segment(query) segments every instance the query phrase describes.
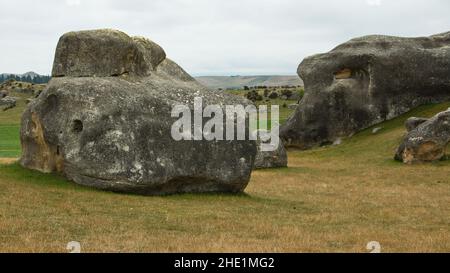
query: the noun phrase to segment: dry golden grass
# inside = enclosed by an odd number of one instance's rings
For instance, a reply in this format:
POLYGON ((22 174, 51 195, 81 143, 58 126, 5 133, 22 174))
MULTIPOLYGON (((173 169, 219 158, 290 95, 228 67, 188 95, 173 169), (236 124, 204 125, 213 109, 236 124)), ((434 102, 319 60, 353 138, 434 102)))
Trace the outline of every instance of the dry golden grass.
MULTIPOLYGON (((450 161, 410 166, 392 161, 395 148, 404 132, 401 124, 408 114, 401 118, 384 124, 381 133, 372 136, 369 130, 357 135, 340 146, 317 149, 305 152, 289 151, 289 168, 274 170, 255 171, 244 195, 184 195, 161 197, 146 197, 102 192, 75 185, 57 176, 41 174, 23 169, 16 164, 0 166, 0 252, 65 252, 68 241, 80 241, 83 252, 367 252, 366 246, 369 241, 380 241, 383 252, 450 252, 450 161)), ((449 107, 449 103, 420 108, 413 115, 429 115, 449 107)))
POLYGON ((0 164, 10 164, 15 162, 16 161, 18 160, 15 158, 0 158, 0 164))

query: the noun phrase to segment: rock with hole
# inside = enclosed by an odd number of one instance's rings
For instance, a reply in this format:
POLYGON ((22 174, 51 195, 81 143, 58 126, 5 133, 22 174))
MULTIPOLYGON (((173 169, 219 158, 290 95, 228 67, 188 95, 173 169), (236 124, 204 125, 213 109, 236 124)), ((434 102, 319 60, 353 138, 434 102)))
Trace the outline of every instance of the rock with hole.
POLYGON ((23 115, 21 131, 22 155, 20 162, 22 166, 44 172, 58 172, 79 184, 111 191, 153 195, 181 193, 224 192, 237 193, 243 191, 248 184, 256 153, 256 141, 213 141, 199 140, 177 141, 172 138, 171 129, 178 116, 172 118, 171 111, 175 105, 187 105, 192 111, 194 98, 201 97, 204 105, 248 104, 247 100, 240 97, 211 91, 201 85, 174 62, 166 58, 163 49, 153 42, 141 37, 133 38, 122 32, 111 30, 97 30, 67 33, 59 41, 53 68, 53 77, 42 94, 29 103, 23 115))
POLYGON ((299 76, 303 79, 305 88, 305 95, 296 111, 281 129, 280 134, 287 144, 302 149, 306 149, 326 143, 330 143, 340 137, 347 137, 357 132, 400 115, 422 104, 443 102, 450 99, 450 32, 427 37, 407 38, 374 35, 353 39, 339 46, 327 53, 314 55, 303 60, 298 69, 299 76))

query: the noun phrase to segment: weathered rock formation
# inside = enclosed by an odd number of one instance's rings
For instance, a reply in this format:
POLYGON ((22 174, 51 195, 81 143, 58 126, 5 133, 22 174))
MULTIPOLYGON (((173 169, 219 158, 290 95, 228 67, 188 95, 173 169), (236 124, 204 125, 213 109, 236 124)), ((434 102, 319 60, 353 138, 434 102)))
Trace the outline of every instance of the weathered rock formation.
POLYGON ((331 143, 340 137, 346 137, 368 127, 393 118, 413 108, 422 104, 439 102, 450 99, 450 32, 427 37, 413 38, 402 38, 386 36, 368 36, 354 39, 339 46, 328 53, 315 55, 307 58, 299 65, 298 73, 305 83, 305 95, 296 111, 293 115, 281 129, 281 137, 290 145, 305 149, 310 148, 316 145, 331 143))
POLYGON ((287 153, 283 144, 281 140, 279 140, 278 148, 272 151, 262 151, 260 143, 270 143, 270 138, 264 141, 260 136, 260 134, 265 134, 269 135, 269 132, 263 130, 259 130, 257 145, 257 153, 254 167, 255 169, 278 168, 287 167, 288 161, 287 153))
POLYGON ((247 104, 243 98, 210 91, 198 83, 179 66, 167 58, 163 49, 153 42, 141 37, 130 37, 124 33, 112 30, 97 30, 68 33, 62 36, 57 47, 51 81, 41 95, 29 104, 22 118, 21 139, 23 153, 20 162, 25 167, 45 172, 60 172, 76 183, 106 190, 144 194, 165 194, 195 192, 242 192, 249 181, 256 153, 256 141, 174 141, 171 135, 171 126, 178 118, 170 117, 173 105, 183 104, 193 108, 194 97, 203 97, 203 105, 247 104))
POLYGON ((409 118, 405 124, 407 128, 408 132, 403 141, 399 147, 395 156, 395 159, 407 163, 426 162, 440 160, 445 158, 446 148, 450 142, 450 109, 440 113, 430 119, 416 118, 409 118))
POLYGON ((0 99, 0 109, 4 111, 6 111, 15 107, 16 107, 17 101, 17 99, 13 97, 7 96, 6 96, 0 99))
POLYGON ((8 91, 4 90, 1 90, 0 93, 0 99, 4 98, 4 97, 8 96, 9 92, 8 94, 8 91))

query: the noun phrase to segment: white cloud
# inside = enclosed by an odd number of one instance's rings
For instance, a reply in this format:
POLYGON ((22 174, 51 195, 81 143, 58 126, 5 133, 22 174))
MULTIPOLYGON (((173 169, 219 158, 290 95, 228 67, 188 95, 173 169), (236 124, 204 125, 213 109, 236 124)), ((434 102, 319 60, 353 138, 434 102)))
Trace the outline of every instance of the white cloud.
POLYGON ((81 4, 81 0, 66 0, 66 4, 69 6, 79 6, 81 4))
POLYGON ((368 2, 359 0, 230 0, 226 1, 220 0, 92 0, 88 1, 72 0, 68 1, 52 0, 39 1, 29 0, 16 0, 3 2, 0 11, 0 24, 3 38, 0 44, 1 59, 0 72, 21 73, 31 70, 41 73, 50 73, 57 41, 63 33, 74 30, 104 28, 116 28, 132 35, 140 35, 148 37, 161 45, 169 57, 177 62, 191 74, 235 75, 256 74, 295 74, 298 65, 305 56, 330 50, 337 45, 354 37, 371 34, 383 34, 401 36, 425 36, 450 30, 450 0, 406 0, 384 1, 376 8, 368 8, 368 2))
POLYGON ((366 3, 370 6, 380 6, 382 3, 382 1, 380 0, 366 0, 366 3))

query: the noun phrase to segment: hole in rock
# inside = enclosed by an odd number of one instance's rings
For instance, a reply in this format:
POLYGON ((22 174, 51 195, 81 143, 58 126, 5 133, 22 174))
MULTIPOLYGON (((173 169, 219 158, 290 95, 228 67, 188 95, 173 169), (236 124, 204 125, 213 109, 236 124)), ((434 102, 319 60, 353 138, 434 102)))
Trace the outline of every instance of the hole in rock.
POLYGON ((83 130, 83 124, 81 120, 74 120, 73 123, 73 132, 79 133, 80 132, 83 130))
POLYGON ((345 69, 343 69, 339 71, 334 74, 335 79, 348 79, 352 77, 352 70, 347 68, 345 69))

